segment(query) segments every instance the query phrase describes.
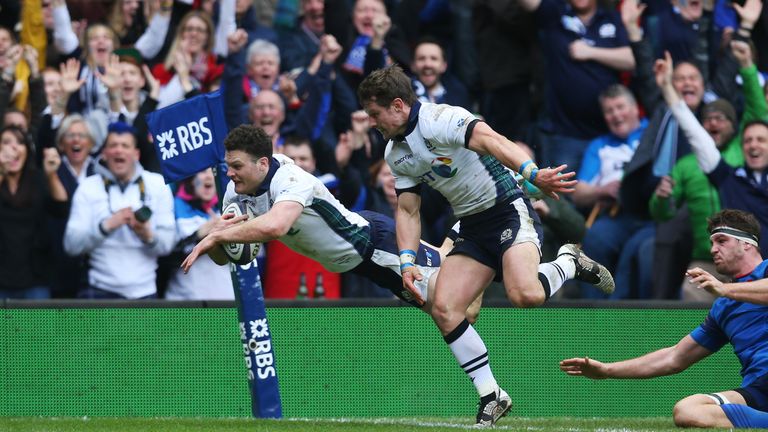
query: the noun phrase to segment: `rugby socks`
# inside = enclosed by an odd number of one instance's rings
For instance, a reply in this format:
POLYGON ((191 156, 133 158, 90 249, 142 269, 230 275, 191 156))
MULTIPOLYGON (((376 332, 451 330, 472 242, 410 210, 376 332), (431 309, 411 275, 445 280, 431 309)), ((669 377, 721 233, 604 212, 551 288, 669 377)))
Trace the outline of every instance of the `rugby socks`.
POLYGON ((539 264, 538 271, 539 280, 544 288, 546 299, 548 299, 558 291, 566 281, 574 278, 576 270, 575 264, 571 255, 560 255, 553 261, 539 264))
POLYGON ((725 404, 720 406, 735 428, 768 428, 768 413, 763 411, 759 411, 746 405, 732 404, 725 404))
POLYGON ((473 383, 481 397, 486 396, 493 393, 494 395, 498 386, 490 368, 489 363, 487 350, 482 340, 479 335, 466 319, 465 319, 452 331, 443 338, 449 346, 457 361, 473 383))

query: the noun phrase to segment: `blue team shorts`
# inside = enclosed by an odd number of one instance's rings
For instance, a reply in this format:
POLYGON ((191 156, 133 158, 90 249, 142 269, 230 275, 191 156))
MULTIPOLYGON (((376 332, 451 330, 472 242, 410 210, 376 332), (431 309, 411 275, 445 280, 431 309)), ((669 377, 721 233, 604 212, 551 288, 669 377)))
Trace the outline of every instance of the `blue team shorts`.
POLYGON ((743 396, 748 406, 760 411, 768 411, 768 375, 763 375, 748 386, 739 388, 733 390, 735 391, 743 396))
MULTIPOLYGON (((395 295, 402 300, 416 307, 422 308, 413 298, 410 292, 404 288, 400 271, 400 265, 399 252, 396 241, 395 223, 393 219, 381 214, 369 211, 362 211, 358 213, 370 223, 370 239, 373 246, 366 254, 362 263, 350 271, 365 277, 380 286, 390 290, 395 295)), ((419 287, 422 291, 422 296, 426 299, 425 291, 429 279, 440 267, 440 255, 437 250, 421 243, 418 250, 415 264, 419 267, 424 278, 419 287)))
POLYGON ((495 281, 503 280, 502 257, 505 251, 514 245, 529 242, 535 244, 541 253, 541 245, 543 238, 542 224, 539 218, 528 199, 518 196, 497 204, 493 207, 476 214, 466 216, 460 219, 461 224, 459 234, 455 241, 453 250, 447 255, 466 255, 496 271, 495 281))

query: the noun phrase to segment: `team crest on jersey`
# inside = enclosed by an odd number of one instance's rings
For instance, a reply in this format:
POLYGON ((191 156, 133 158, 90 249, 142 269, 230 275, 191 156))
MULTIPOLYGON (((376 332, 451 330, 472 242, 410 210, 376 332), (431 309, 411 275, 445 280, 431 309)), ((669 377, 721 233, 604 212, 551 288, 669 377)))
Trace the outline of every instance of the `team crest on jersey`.
POLYGON ((436 157, 432 162, 432 171, 439 176, 445 178, 451 178, 455 176, 457 172, 457 168, 450 168, 453 162, 451 158, 443 157, 436 157))
POLYGON ((427 139, 425 139, 424 142, 425 145, 428 150, 433 151, 434 151, 435 147, 435 145, 427 139))

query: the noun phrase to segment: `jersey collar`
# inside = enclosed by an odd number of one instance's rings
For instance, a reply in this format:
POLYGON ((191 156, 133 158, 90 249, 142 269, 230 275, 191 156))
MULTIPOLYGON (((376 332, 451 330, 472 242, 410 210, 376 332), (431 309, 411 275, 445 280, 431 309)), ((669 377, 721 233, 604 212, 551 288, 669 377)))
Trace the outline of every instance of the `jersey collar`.
POLYGON ((271 159, 269 171, 264 180, 253 195, 254 196, 259 196, 263 194, 269 190, 272 178, 273 178, 277 170, 280 166, 280 162, 273 157, 271 159))
POLYGON ((416 127, 418 123, 418 116, 421 104, 417 99, 412 106, 410 111, 406 131, 401 135, 395 135, 394 139, 401 142, 405 141, 405 137, 411 133, 416 127))

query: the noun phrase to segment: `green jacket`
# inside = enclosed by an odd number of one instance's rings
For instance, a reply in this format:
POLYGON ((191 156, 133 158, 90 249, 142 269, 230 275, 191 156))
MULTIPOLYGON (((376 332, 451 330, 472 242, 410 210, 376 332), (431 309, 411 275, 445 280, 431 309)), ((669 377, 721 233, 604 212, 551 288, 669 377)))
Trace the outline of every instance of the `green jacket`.
MULTIPOLYGON (((698 260, 711 260, 709 235, 707 229, 707 218, 721 209, 720 199, 716 188, 711 185, 707 177, 699 167, 695 155, 691 153, 679 159, 671 171, 670 176, 674 182, 671 198, 658 198, 654 193, 649 202, 649 208, 652 218, 659 223, 672 218, 684 203, 688 203, 689 218, 693 233, 694 244, 692 258, 698 260)), ((768 108, 762 88, 759 83, 757 69, 754 65, 748 68, 742 68, 739 72, 743 80, 743 89, 745 100, 745 109, 737 134, 725 147, 721 152, 724 161, 733 167, 743 165, 744 159, 741 144, 743 127, 746 123, 755 119, 764 118, 768 115, 768 108)))

